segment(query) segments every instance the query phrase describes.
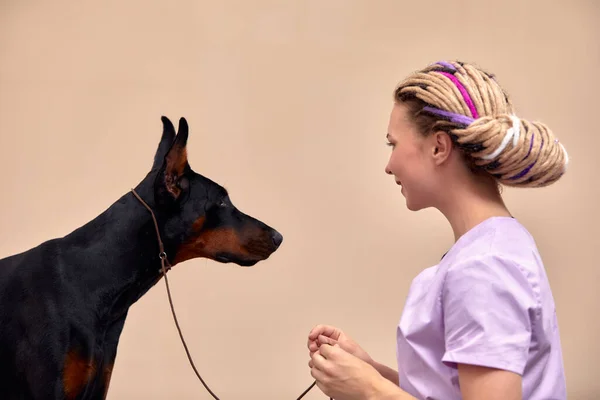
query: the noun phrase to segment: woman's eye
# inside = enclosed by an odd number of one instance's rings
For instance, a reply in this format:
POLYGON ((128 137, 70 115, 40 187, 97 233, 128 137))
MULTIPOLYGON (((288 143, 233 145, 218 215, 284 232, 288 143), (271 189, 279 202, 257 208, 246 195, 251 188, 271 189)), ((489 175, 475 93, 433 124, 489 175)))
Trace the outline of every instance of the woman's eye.
POLYGON ((392 147, 393 147, 395 146, 396 145, 390 142, 386 142, 386 145, 392 147))

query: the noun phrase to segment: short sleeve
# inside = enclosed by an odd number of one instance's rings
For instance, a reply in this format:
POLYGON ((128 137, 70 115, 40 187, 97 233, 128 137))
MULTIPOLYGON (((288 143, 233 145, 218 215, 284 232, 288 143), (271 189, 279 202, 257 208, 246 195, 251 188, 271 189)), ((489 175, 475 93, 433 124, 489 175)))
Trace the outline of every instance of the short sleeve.
POLYGON ((522 375, 526 364, 537 303, 534 291, 523 269, 514 262, 497 256, 486 256, 459 263, 448 269, 441 298, 442 303, 445 340, 445 351, 442 360, 447 366, 456 367, 457 363, 469 364, 508 370, 522 375))

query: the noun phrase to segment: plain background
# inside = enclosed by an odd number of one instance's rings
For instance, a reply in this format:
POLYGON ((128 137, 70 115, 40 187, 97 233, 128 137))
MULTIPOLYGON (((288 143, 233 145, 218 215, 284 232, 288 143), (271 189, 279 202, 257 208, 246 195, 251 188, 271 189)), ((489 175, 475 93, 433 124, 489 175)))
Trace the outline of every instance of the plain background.
MULTIPOLYGON (((394 180, 383 173, 390 149, 384 145, 393 88, 407 73, 443 58, 475 62, 494 73, 511 95, 520 117, 547 122, 568 150, 571 160, 568 174, 554 186, 544 189, 504 190, 510 210, 534 234, 548 270, 559 316, 570 400, 599 398, 600 382, 595 362, 600 354, 597 295, 600 291, 598 185, 598 137, 599 3, 593 0, 483 2, 479 0, 410 2, 397 0, 207 1, 30 1, 0 0, 0 134, 2 190, 0 198, 0 256, 6 256, 67 233, 96 216, 139 181, 148 172, 161 131, 160 116, 186 117, 190 123, 189 156, 192 168, 228 187, 237 206, 280 230, 286 239, 273 257, 249 270, 198 259, 179 265, 168 275, 181 325, 199 371, 221 399, 294 399, 311 383, 305 337, 315 323, 341 326, 381 362, 395 365, 395 330, 410 282, 419 271, 438 262, 453 240, 448 224, 437 211, 409 212, 394 180)), ((163 280, 131 309, 120 344, 108 399, 210 399, 190 368, 173 322, 163 280)), ((324 399, 316 387, 305 399, 324 399)))

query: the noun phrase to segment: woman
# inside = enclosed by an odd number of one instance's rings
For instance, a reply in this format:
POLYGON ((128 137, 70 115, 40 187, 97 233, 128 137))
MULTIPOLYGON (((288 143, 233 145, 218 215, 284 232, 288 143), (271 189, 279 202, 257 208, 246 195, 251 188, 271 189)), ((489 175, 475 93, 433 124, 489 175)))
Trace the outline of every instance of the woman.
POLYGON ((411 75, 396 88, 387 136, 392 151, 385 171, 400 185, 408 208, 415 211, 434 206, 446 217, 454 232, 455 242, 438 265, 424 270, 413 280, 397 330, 397 353, 398 371, 376 362, 340 328, 318 325, 308 334, 311 373, 322 391, 337 400, 352 399, 567 399, 561 347, 553 297, 540 255, 530 234, 510 213, 501 197, 500 185, 520 187, 543 187, 555 182, 564 174, 568 159, 565 149, 544 124, 518 118, 507 95, 491 75, 473 65, 460 62, 439 62, 411 75))

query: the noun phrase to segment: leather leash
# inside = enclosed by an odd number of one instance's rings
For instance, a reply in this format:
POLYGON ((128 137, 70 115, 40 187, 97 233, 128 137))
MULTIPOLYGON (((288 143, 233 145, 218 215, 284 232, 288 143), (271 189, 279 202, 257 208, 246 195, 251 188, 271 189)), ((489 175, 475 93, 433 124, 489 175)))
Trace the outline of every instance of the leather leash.
MULTIPOLYGON (((188 358, 190 364, 196 375, 202 384, 215 400, 220 400, 212 390, 207 385, 199 373, 193 361, 179 325, 174 308, 167 276, 167 271, 173 267, 168 260, 161 237, 156 218, 154 213, 150 206, 140 197, 134 189, 130 189, 134 195, 151 214, 156 232, 159 248, 159 257, 161 261, 161 271, 164 277, 167 292, 170 306, 176 327, 188 358)), ((301 400, 316 384, 315 380, 296 400, 301 400)))

